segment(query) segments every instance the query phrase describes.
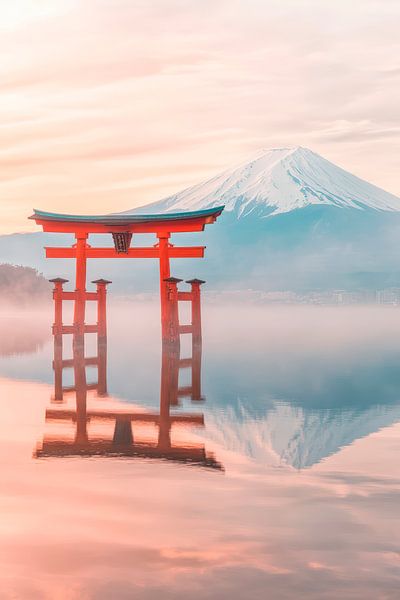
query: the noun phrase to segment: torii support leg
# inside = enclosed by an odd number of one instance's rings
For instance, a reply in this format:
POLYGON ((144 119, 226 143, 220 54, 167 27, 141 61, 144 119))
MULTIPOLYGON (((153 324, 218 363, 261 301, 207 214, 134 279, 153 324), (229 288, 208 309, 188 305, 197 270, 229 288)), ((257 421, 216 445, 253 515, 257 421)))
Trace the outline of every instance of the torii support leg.
POLYGON ((63 325, 63 316, 62 305, 63 285, 69 281, 62 278, 55 278, 50 280, 50 282, 54 283, 53 295, 54 303, 54 322, 52 330, 54 338, 54 360, 53 364, 54 374, 54 389, 55 387, 54 401, 59 402, 63 400, 62 379, 63 339, 63 335, 62 331, 63 325))
POLYGON ((97 364, 98 376, 97 395, 100 397, 105 397, 108 395, 107 388, 107 344, 98 345, 97 364))
POLYGON ((192 381, 191 379, 192 387, 192 392, 191 397, 192 401, 200 401, 204 400, 201 394, 201 371, 202 349, 201 344, 196 345, 192 344, 192 381))
POLYGON ((201 346, 202 342, 202 336, 201 313, 201 296, 200 287, 205 281, 198 279, 194 279, 186 281, 191 285, 192 303, 192 343, 193 347, 197 346, 201 346))
POLYGON ((161 380, 160 395, 160 414, 158 426, 159 427, 158 436, 158 447, 161 451, 165 451, 171 448, 170 429, 171 431, 170 408, 171 404, 175 404, 177 403, 172 389, 174 378, 173 370, 174 366, 178 367, 178 362, 173 360, 173 354, 165 347, 163 347, 162 352, 161 380))
POLYGON ((86 263, 87 259, 86 255, 87 241, 88 233, 80 233, 76 235, 76 284, 75 293, 74 316, 74 345, 83 345, 84 341, 85 307, 86 303, 86 263))
POLYGON ((177 286, 182 280, 174 277, 170 277, 164 280, 167 287, 167 309, 168 318, 167 339, 163 338, 163 343, 164 341, 171 347, 176 348, 179 353, 180 343, 179 316, 178 301, 178 290, 177 286))
POLYGON ((160 286, 161 319, 162 343, 168 343, 170 338, 170 329, 169 325, 170 321, 168 293, 168 285, 166 281, 170 276, 169 250, 169 233, 164 234, 157 234, 158 239, 159 251, 160 286))
POLYGON ((75 444, 84 446, 88 443, 87 420, 87 387, 86 372, 84 352, 84 344, 74 347, 74 380, 76 392, 76 421, 75 444))
POLYGON ((97 347, 98 369, 98 396, 107 396, 107 375, 106 371, 107 357, 107 317, 106 306, 107 286, 111 281, 103 279, 99 279, 92 282, 96 284, 97 288, 97 325, 98 329, 97 334, 97 347))

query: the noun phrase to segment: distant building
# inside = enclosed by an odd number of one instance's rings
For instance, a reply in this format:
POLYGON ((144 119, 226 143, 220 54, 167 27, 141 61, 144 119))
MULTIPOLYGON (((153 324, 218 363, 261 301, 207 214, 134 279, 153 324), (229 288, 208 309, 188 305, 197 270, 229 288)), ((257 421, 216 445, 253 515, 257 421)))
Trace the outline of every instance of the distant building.
POLYGON ((388 289, 378 290, 376 293, 377 303, 382 304, 400 305, 400 288, 386 288, 388 289))

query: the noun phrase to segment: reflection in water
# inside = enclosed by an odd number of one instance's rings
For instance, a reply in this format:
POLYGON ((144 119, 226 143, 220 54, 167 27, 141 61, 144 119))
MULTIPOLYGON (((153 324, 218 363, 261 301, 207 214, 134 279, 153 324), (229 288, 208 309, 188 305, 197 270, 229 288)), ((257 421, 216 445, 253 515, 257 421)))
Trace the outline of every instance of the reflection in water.
POLYGON ((319 409, 296 406, 284 401, 273 401, 271 406, 262 411, 254 411, 248 403, 239 399, 233 411, 222 412, 211 409, 208 419, 209 426, 207 432, 209 438, 230 450, 241 453, 256 461, 265 465, 284 466, 300 469, 310 468, 362 438, 400 421, 400 405, 388 406, 379 405, 363 409, 334 410, 323 408, 319 409))
POLYGON ((222 466, 211 453, 207 452, 203 444, 174 439, 173 431, 176 426, 180 428, 204 428, 204 415, 199 413, 171 412, 171 407, 179 407, 179 398, 188 397, 195 402, 203 399, 201 395, 201 346, 194 346, 192 357, 180 359, 179 351, 163 346, 159 411, 128 410, 118 401, 109 402, 109 406, 104 406, 104 399, 107 395, 107 342, 97 344, 97 356, 86 358, 84 345, 73 345, 73 359, 64 359, 62 341, 55 335, 54 354, 54 390, 53 403, 64 403, 73 396, 75 403, 70 408, 46 408, 46 425, 70 424, 73 430, 62 427, 45 435, 42 443, 36 450, 35 457, 66 456, 124 456, 173 460, 222 470, 222 466), (191 368, 191 385, 179 388, 179 371, 184 368, 191 368), (74 386, 63 386, 63 373, 64 369, 74 369, 74 386), (97 366, 97 382, 88 384, 86 366, 97 366))
MULTIPOLYGON (((231 325, 227 311, 208 314, 200 390, 200 362, 165 353, 159 363, 157 329, 143 319, 142 308, 112 318, 108 348, 81 352, 54 355, 55 387, 30 380, 33 367, 50 364, 51 344, 35 356, 0 359, 0 367, 8 367, 7 379, 1 379, 0 412, 1 517, 0 590, 1 600, 35 598, 39 600, 180 599, 282 600, 397 599, 400 582, 399 569, 400 432, 399 413, 400 320, 395 310, 376 320, 359 309, 347 321, 343 310, 334 314, 335 327, 328 329, 326 311, 288 313, 271 310, 254 314, 258 327, 231 325), (203 448, 200 460, 176 458, 170 450, 203 448), (224 477, 217 468, 202 468, 204 455, 217 466, 210 450, 224 467, 224 477), (196 423, 172 420, 189 414, 200 421, 196 423), (36 440, 41 440, 33 460, 31 451, 36 440), (203 392, 208 401, 200 404, 203 392)), ((51 383, 53 374, 41 367, 37 379, 51 383)))
MULTIPOLYGON (((332 320, 326 310, 269 310, 265 313, 255 312, 257 328, 251 328, 243 317, 239 319, 234 328, 229 326, 229 314, 216 311, 205 322, 210 323, 203 377, 203 386, 212 402, 204 403, 203 410, 207 423, 201 437, 265 465, 286 466, 298 469, 309 468, 354 442, 400 420, 400 350, 398 342, 400 331, 394 313, 378 316, 373 309, 364 317, 360 308, 357 313, 336 312, 332 320), (370 327, 361 329, 363 321, 367 319, 370 327), (333 331, 329 326, 331 322, 339 323, 333 331), (239 328, 240 321, 246 328, 246 332, 239 328)), ((96 355, 75 360, 80 351, 75 351, 75 358, 63 358, 61 346, 54 347, 54 403, 63 399, 70 401, 68 410, 76 412, 80 393, 75 385, 63 386, 63 372, 73 371, 79 390, 86 389, 86 402, 94 412, 126 409, 126 403, 138 403, 148 412, 152 410, 154 399, 159 393, 159 370, 161 365, 160 415, 164 416, 163 402, 168 390, 169 407, 176 408, 180 398, 188 397, 195 403, 201 399, 200 378, 201 353, 194 346, 193 359, 176 358, 173 354, 164 353, 160 366, 157 361, 157 331, 153 336, 155 344, 148 335, 149 321, 134 316, 146 312, 142 304, 137 310, 111 312, 112 335, 109 341, 109 382, 114 401, 112 410, 105 402, 107 387, 107 350, 100 345, 96 355), (191 369, 190 385, 177 387, 177 373, 185 368, 191 369), (86 371, 98 366, 98 382, 87 382, 86 371), (130 319, 136 336, 131 336, 125 325, 130 319)), ((0 366, 7 365, 6 375, 45 379, 46 372, 43 366, 51 363, 46 354, 50 349, 46 347, 41 356, 0 361, 0 366)), ((31 339, 39 328, 37 317, 23 320, 19 328, 14 325, 14 339, 31 339)), ((89 430, 99 435, 100 416, 86 419, 89 430)), ((144 422, 136 420, 135 429, 145 431, 144 422)), ((139 438, 139 433, 134 433, 135 445, 139 438)), ((65 419, 63 433, 69 422, 65 419)), ((114 439, 109 431, 108 439, 114 439)), ((58 416, 61 424, 61 409, 58 416)))

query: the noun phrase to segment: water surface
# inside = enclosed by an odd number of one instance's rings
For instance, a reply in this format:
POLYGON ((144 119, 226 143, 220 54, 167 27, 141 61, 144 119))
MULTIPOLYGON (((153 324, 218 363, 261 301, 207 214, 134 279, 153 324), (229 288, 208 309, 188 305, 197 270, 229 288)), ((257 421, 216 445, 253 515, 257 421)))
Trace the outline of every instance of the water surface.
MULTIPOLYGON (((200 395, 193 392, 190 365, 180 362, 178 395, 175 377, 176 363, 160 355, 157 305, 130 302, 110 306, 107 358, 107 394, 98 392, 96 366, 65 368, 63 386, 71 389, 61 399, 54 398, 53 343, 49 335, 50 314, 3 314, 0 320, 3 335, 0 344, 1 423, 0 450, 1 472, 1 598, 77 599, 184 598, 236 599, 339 598, 398 598, 400 557, 399 529, 400 469, 400 313, 394 308, 265 307, 205 306, 200 395), (133 419, 131 440, 126 418, 133 419)), ((94 339, 87 339, 86 357, 96 354, 94 339)), ((190 348, 184 343, 180 359, 190 355, 190 348)), ((67 344, 63 356, 72 358, 72 348, 67 344)))

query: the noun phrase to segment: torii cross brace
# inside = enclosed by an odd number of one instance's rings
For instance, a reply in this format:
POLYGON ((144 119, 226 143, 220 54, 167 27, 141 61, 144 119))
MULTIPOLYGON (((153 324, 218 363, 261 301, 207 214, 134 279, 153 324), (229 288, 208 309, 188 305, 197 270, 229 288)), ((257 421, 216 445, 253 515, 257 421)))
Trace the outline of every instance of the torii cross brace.
POLYGON ((75 235, 76 243, 71 247, 49 247, 45 249, 47 258, 74 258, 76 262, 76 280, 75 291, 69 292, 63 290, 63 286, 66 281, 60 278, 54 280, 55 319, 54 332, 62 340, 62 333, 73 333, 75 343, 83 342, 85 332, 97 332, 99 341, 106 338, 106 324, 105 299, 107 280, 96 280, 97 292, 86 291, 86 267, 88 258, 155 258, 159 260, 162 343, 179 345, 180 333, 191 333, 193 344, 201 343, 200 286, 204 282, 198 279, 189 280, 191 291, 187 292, 179 291, 177 286, 182 280, 172 277, 170 271, 170 258, 203 258, 205 246, 179 247, 170 243, 171 233, 204 231, 205 225, 213 223, 221 213, 224 206, 204 210, 188 212, 144 215, 117 214, 93 216, 59 214, 35 210, 31 218, 47 232, 67 233, 75 235), (192 321, 190 325, 180 325, 178 315, 178 300, 192 302, 192 321), (88 243, 88 235, 111 233, 115 247, 91 247, 88 243), (158 240, 153 247, 145 247, 131 246, 132 235, 154 233, 158 240), (86 300, 95 300, 98 304, 98 325, 85 325, 86 300), (62 300, 74 300, 74 320, 72 326, 64 326, 62 320, 62 300))

